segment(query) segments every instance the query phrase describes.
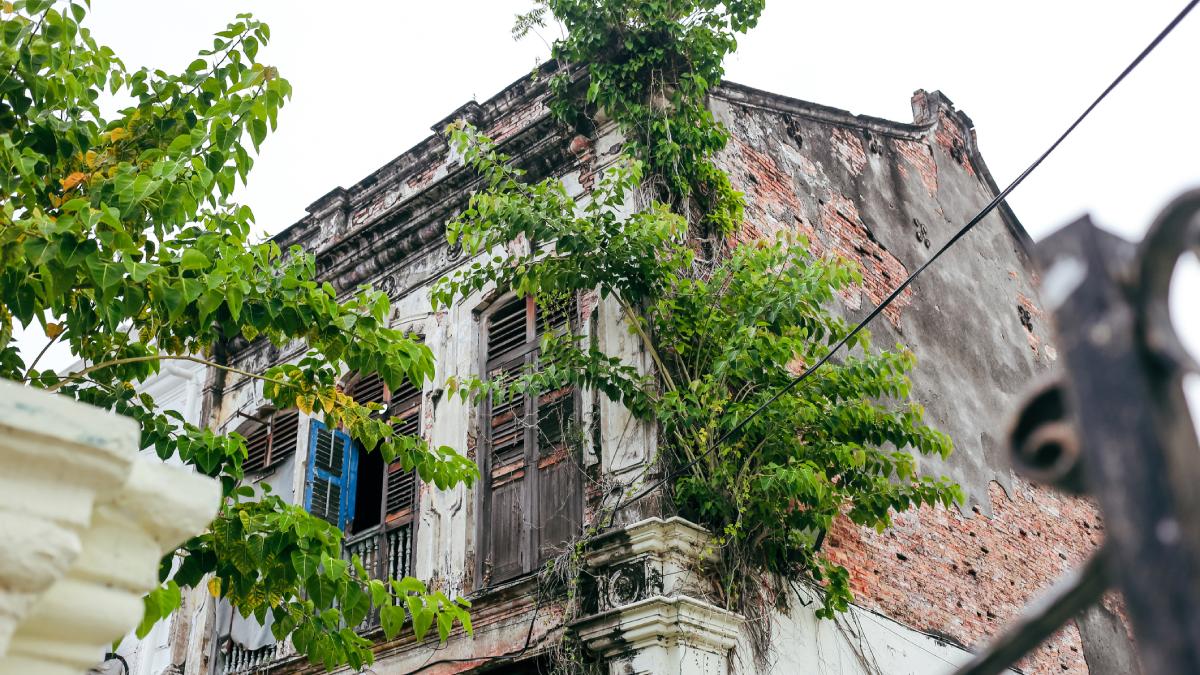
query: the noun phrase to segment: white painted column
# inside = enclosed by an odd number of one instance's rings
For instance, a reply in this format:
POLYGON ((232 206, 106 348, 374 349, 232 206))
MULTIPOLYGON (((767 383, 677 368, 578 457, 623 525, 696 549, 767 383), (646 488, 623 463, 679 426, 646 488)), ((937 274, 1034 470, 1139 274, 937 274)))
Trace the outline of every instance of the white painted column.
POLYGON ((610 675, 633 675, 686 672, 701 675, 727 675, 730 653, 736 644, 743 617, 700 599, 702 587, 696 565, 712 555, 707 531, 681 518, 650 518, 601 536, 585 555, 587 565, 598 581, 588 593, 591 615, 573 622, 572 626, 588 648, 606 660, 610 675))
POLYGON ((95 663, 110 643, 136 625, 142 617, 142 595, 156 586, 159 559, 189 536, 202 532, 219 507, 220 487, 215 480, 138 455, 138 428, 132 420, 51 394, 0 381, 0 539, 5 545, 0 548, 0 675, 77 675, 95 663))

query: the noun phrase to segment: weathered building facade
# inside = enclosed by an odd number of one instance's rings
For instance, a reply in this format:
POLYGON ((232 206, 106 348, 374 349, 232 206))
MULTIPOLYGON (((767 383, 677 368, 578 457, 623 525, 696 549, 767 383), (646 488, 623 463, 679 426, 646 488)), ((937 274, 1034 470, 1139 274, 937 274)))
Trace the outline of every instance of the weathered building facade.
MULTIPOLYGON (((345 384, 358 398, 380 401, 432 444, 453 446, 479 461, 483 478, 477 489, 438 490, 356 448, 347 436, 299 412, 267 410, 255 381, 211 374, 204 391, 206 423, 250 438, 249 474, 347 530, 347 546, 379 574, 411 574, 473 601, 474 638, 455 632, 447 644, 417 643, 409 633, 378 645, 373 673, 534 672, 566 659, 595 664, 604 672, 926 673, 944 671, 1001 628, 1029 599, 1097 546, 1104 529, 1089 503, 1053 494, 1013 476, 998 441, 1001 423, 1020 392, 1057 359, 1039 308, 1027 234, 1004 206, 904 293, 872 327, 878 344, 904 343, 918 355, 913 396, 957 447, 947 462, 923 459, 922 471, 954 477, 969 497, 962 511, 927 508, 900 516, 894 529, 879 535, 842 523, 827 538, 826 551, 850 570, 859 607, 833 622, 817 622, 802 597, 787 615, 744 618, 706 603, 693 568, 705 551, 706 534, 650 499, 621 512, 612 530, 593 539, 584 558, 589 598, 568 614, 562 595, 537 569, 587 526, 600 505, 634 481, 654 458, 655 431, 600 395, 572 391, 485 411, 444 393, 450 378, 483 374, 529 357, 537 345, 537 308, 502 293, 483 293, 446 311, 430 311, 429 285, 468 260, 444 240, 445 223, 463 206, 476 181, 436 133, 349 189, 337 188, 310 205, 308 216, 276 237, 281 246, 299 245, 317 254, 319 275, 342 291, 368 282, 392 297, 392 325, 421 335, 437 359, 438 376, 422 390, 388 392, 375 380, 348 377, 345 384), (516 423, 516 419, 577 419, 588 441, 579 452, 565 451, 565 440, 516 423), (765 660, 752 655, 748 622, 771 622, 776 640, 765 660), (563 635, 577 635, 582 649, 564 655, 563 635)), ((787 230, 804 233, 817 253, 836 253, 862 266, 864 285, 842 297, 840 311, 853 318, 865 313, 997 192, 977 149, 971 121, 939 93, 916 92, 912 124, 875 119, 726 83, 712 94, 711 107, 734 137, 719 161, 747 198, 745 240, 787 230)), ((439 125, 462 117, 480 128, 535 177, 554 175, 582 196, 619 152, 620 136, 602 127, 593 137, 571 136, 551 119, 544 87, 523 78, 487 102, 466 104, 439 125)), ((191 636, 178 664, 187 674, 312 671, 258 626, 199 594, 189 598, 172 636, 191 636)), ((1120 672, 1127 634, 1111 602, 1069 626, 1024 663, 1025 672, 1120 672)), ((587 335, 604 351, 643 366, 643 356, 614 303, 585 295, 556 319, 587 335)), ((253 371, 303 355, 303 344, 279 350, 261 342, 243 345, 230 356, 234 366, 253 371)))

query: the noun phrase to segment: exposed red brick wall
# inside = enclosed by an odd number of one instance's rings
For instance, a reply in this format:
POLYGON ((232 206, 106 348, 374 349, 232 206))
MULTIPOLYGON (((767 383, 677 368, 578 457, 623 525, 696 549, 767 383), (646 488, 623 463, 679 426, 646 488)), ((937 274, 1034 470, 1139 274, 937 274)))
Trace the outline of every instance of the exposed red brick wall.
POLYGON ((842 128, 838 127, 831 132, 831 143, 836 155, 846 166, 852 175, 861 174, 867 163, 866 152, 858 135, 842 128))
MULTIPOLYGON (((882 534, 856 527, 844 520, 837 524, 826 540, 826 554, 849 569, 857 603, 919 630, 945 636, 965 645, 979 645, 996 635, 1031 600, 1071 568, 1080 565, 1101 542, 1104 530, 1095 507, 1087 500, 1064 496, 1016 479, 1011 497, 996 483, 991 484, 992 517, 977 513, 967 518, 954 509, 928 507, 895 516, 895 526, 882 534)), ((1078 631, 1072 622, 1019 665, 1025 672, 1038 674, 1087 673, 1078 631)))
MULTIPOLYGON (((1061 495, 1017 479, 1009 496, 995 481, 988 488, 993 514, 972 513, 965 516, 956 509, 926 508, 896 516, 895 527, 882 534, 840 521, 826 541, 826 553, 849 569, 857 603, 908 625, 967 646, 980 646, 999 633, 1035 597, 1071 568, 1082 563, 1102 540, 1103 527, 1091 502, 1061 495)), ((829 170, 829 160, 842 164, 852 177, 862 173, 869 160, 859 135, 835 127, 828 137, 830 153, 824 166, 813 163, 805 143, 778 153, 735 136, 724 161, 736 188, 747 194, 746 224, 734 238, 742 242, 793 230, 808 238, 814 255, 835 254, 858 264, 863 276, 862 286, 842 294, 850 308, 881 302, 908 274, 908 268, 879 242, 861 216, 852 184, 842 185, 829 170)), ((926 141, 889 138, 899 175, 919 190, 927 193, 938 213, 939 174, 934 152, 940 147, 969 176, 976 176, 967 153, 965 129, 943 109, 926 141)), ((1026 673, 1087 673, 1078 629, 1072 622, 1019 664, 1026 673)), ((1019 293, 1006 311, 1016 314, 1032 352, 1052 349, 1034 331, 1044 318, 1034 299, 1019 293)), ((913 300, 910 288, 883 312, 893 326, 900 328, 901 311, 913 300)))
MULTIPOLYGON (((816 227, 802 219, 802 208, 791 174, 783 170, 771 155, 757 150, 735 137, 732 144, 735 160, 731 170, 735 187, 746 194, 746 222, 735 238, 739 241, 749 241, 774 235, 785 228, 793 229, 809 239, 811 253, 818 256, 832 253, 857 264, 863 277, 863 285, 844 290, 842 297, 853 310, 862 306, 862 294, 872 304, 878 304, 907 276, 908 271, 902 262, 881 245, 863 221, 854 200, 829 189, 818 205, 819 221, 816 227)), ((854 135, 836 128, 833 139, 837 150, 852 169, 857 165, 859 172, 867 161, 862 144, 854 135)), ((913 293, 910 287, 882 313, 898 329, 903 309, 911 303, 913 293)))
POLYGON ((895 139, 891 141, 895 151, 906 161, 897 165, 901 176, 907 178, 910 170, 914 170, 932 199, 937 196, 938 182, 936 162, 928 145, 920 142, 900 139, 895 139))
MULTIPOLYGON (((831 193, 822 206, 820 227, 815 236, 811 236, 814 254, 821 255, 827 246, 831 246, 839 256, 858 264, 863 278, 861 293, 865 295, 872 306, 879 304, 908 276, 908 271, 902 262, 881 245, 862 221, 854 202, 841 194, 831 193)), ((899 328, 902 310, 912 302, 913 291, 910 286, 882 311, 895 328, 899 328)), ((857 292, 851 291, 851 306, 857 308, 860 303, 857 292)))
POLYGON ((484 129, 483 133, 498 143, 527 127, 533 122, 550 112, 545 99, 539 98, 529 105, 512 112, 499 118, 490 126, 484 129))
POLYGON ((970 161, 962 126, 952 119, 945 109, 939 109, 939 121, 934 138, 937 143, 942 146, 955 161, 960 164, 968 175, 975 176, 975 171, 970 161))

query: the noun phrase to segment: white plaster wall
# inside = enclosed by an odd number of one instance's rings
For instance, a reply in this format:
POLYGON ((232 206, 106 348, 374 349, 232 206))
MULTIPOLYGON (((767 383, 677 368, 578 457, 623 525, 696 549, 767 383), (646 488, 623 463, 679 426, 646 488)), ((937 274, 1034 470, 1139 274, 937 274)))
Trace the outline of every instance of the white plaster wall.
MULTIPOLYGON (((139 388, 139 392, 153 396, 160 410, 173 410, 180 413, 186 422, 200 425, 201 403, 206 367, 200 364, 184 361, 164 361, 159 373, 144 382, 139 388)), ((159 675, 171 665, 171 640, 176 617, 172 616, 169 620, 160 621, 144 639, 138 640, 132 632, 123 639, 117 651, 129 663, 129 675, 159 675)), ((120 665, 109 663, 105 672, 120 673, 120 665)), ((155 457, 153 447, 143 451, 143 455, 155 457)), ((169 464, 182 465, 178 458, 168 460, 169 464)))
POLYGON ((771 638, 772 648, 765 664, 755 664, 745 628, 731 660, 731 672, 737 674, 872 675, 948 675, 972 657, 967 651, 878 614, 854 606, 833 620, 818 620, 815 615, 817 603, 807 606, 797 603, 788 616, 774 612, 771 638))

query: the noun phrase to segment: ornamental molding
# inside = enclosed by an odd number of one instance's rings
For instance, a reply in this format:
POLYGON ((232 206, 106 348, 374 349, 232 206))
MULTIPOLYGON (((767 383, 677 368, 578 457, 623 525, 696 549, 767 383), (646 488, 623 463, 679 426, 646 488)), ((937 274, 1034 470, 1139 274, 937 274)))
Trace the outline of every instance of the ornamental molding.
POLYGON ((5 543, 0 549, 0 675, 79 675, 99 660, 108 646, 138 624, 143 616, 142 596, 157 586, 160 558, 189 537, 203 531, 220 507, 221 490, 218 481, 139 454, 139 430, 134 420, 39 390, 0 380, 0 537, 5 543))
POLYGON ((569 624, 589 650, 607 660, 609 673, 691 672, 715 675, 727 673, 730 652, 736 645, 743 621, 741 616, 700 599, 704 586, 703 567, 715 557, 710 534, 698 525, 677 517, 664 520, 655 516, 598 536, 584 553, 585 577, 582 606, 585 616, 569 624))
POLYGON ((685 596, 654 596, 633 604, 575 621, 570 625, 590 649, 605 658, 627 657, 646 649, 675 648, 686 647, 724 656, 736 645, 743 618, 739 615, 706 602, 685 596))

